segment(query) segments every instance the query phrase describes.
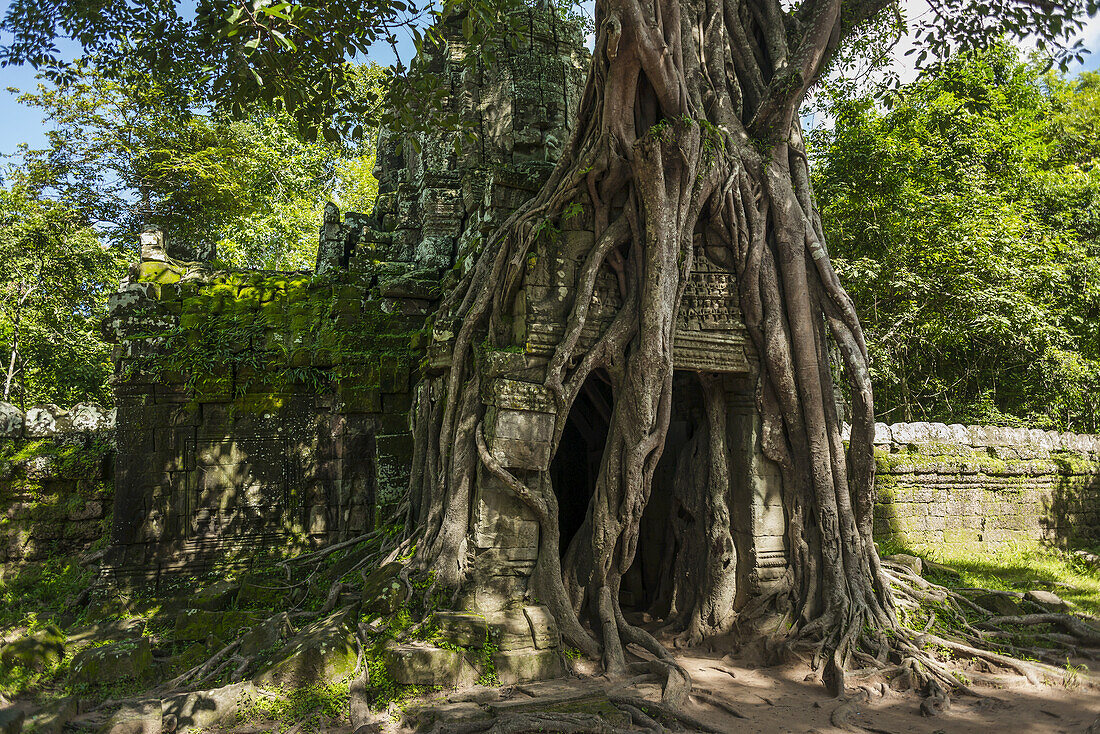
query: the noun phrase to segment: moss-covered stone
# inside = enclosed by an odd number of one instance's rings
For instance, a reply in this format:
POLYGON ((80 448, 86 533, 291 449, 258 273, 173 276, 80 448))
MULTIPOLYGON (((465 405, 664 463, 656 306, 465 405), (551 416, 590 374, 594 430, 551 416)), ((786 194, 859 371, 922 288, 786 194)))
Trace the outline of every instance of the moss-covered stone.
POLYGON ((74 683, 83 683, 94 685, 128 679, 143 679, 150 673, 153 659, 149 638, 141 637, 131 640, 126 640, 84 650, 73 659, 71 667, 70 678, 74 683))
POLYGON ((239 582, 228 580, 223 580, 202 588, 184 600, 189 609, 211 611, 222 611, 226 609, 234 602, 241 587, 239 582))
POLYGON ((257 616, 243 611, 210 611, 189 609, 182 611, 176 616, 174 632, 175 639, 183 641, 205 641, 211 636, 221 639, 227 639, 243 628, 252 626, 260 621, 257 616))
POLYGON ((0 663, 6 666, 18 665, 31 670, 40 671, 57 664, 64 658, 66 637, 60 628, 51 624, 35 633, 19 638, 0 648, 0 663))
POLYGON ((344 680, 354 673, 358 659, 358 647, 354 625, 358 611, 356 607, 341 610, 308 626, 292 638, 266 661, 254 680, 257 685, 292 688, 331 683, 344 680))

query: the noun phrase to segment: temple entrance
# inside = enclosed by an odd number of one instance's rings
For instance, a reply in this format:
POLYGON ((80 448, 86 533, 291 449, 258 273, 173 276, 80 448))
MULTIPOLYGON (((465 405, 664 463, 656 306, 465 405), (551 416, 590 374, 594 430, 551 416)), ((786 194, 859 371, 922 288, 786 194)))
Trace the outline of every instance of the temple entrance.
POLYGON ((678 370, 674 373, 672 411, 666 444, 654 476, 652 493, 643 515, 635 560, 622 583, 620 601, 624 609, 647 610, 652 608, 663 615, 667 610, 667 603, 662 603, 662 598, 668 595, 670 590, 664 588, 678 549, 676 527, 691 523, 696 520, 677 498, 677 476, 681 483, 693 484, 706 481, 706 476, 697 477, 707 445, 705 408, 701 385, 694 372, 678 370))
POLYGON ((559 507, 559 525, 560 553, 564 556, 574 535, 583 523, 598 475, 609 426, 612 408, 611 386, 603 372, 597 372, 588 377, 572 407, 558 447, 550 466, 550 475, 559 507))

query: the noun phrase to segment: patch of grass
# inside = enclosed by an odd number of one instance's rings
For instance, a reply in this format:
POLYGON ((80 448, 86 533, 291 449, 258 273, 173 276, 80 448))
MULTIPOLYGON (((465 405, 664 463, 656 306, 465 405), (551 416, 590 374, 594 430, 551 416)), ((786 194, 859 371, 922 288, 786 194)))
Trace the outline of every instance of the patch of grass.
POLYGON ((66 609, 66 601, 87 587, 95 576, 93 571, 65 558, 54 558, 40 563, 28 564, 16 568, 14 573, 0 577, 0 629, 23 626, 33 631, 51 623, 58 623, 62 614, 72 610, 66 609))
POLYGON ((1100 570, 1087 565, 1071 553, 1054 547, 1037 545, 1011 545, 992 552, 979 552, 974 549, 954 550, 945 548, 916 551, 902 547, 895 543, 880 543, 880 552, 884 555, 900 552, 912 554, 941 564, 959 572, 959 578, 925 572, 932 581, 954 587, 979 587, 997 590, 1020 591, 1043 589, 1052 591, 1084 612, 1100 616, 1100 570))
POLYGON ((303 731, 311 732, 347 719, 349 692, 349 681, 335 683, 280 691, 277 695, 249 697, 238 716, 239 721, 271 720, 277 723, 273 731, 282 731, 301 722, 303 731))

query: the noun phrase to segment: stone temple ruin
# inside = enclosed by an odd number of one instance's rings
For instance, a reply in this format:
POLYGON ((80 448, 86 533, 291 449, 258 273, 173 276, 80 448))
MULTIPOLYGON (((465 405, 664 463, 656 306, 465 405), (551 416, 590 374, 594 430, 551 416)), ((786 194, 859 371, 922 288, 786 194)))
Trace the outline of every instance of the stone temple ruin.
MULTIPOLYGON (((377 158, 378 200, 370 216, 325 208, 315 272, 222 271, 155 232, 145 235, 142 257, 109 305, 108 327, 115 341, 117 433, 113 527, 104 573, 116 583, 167 584, 178 578, 246 568, 271 556, 353 538, 375 527, 378 512, 396 503, 407 485, 412 448, 409 419, 412 391, 419 382, 434 390, 447 356, 428 351, 425 327, 441 294, 489 233, 537 191, 552 170, 579 105, 588 63, 579 28, 535 10, 527 10, 528 32, 518 50, 502 47, 493 69, 465 64, 461 32, 448 25, 428 64, 449 85, 448 110, 473 123, 478 143, 456 149, 452 132, 434 132, 413 140, 392 130, 380 135, 377 158)), ((742 325, 732 270, 700 250, 681 306, 675 344, 674 416, 642 528, 635 565, 623 582, 623 604, 647 609, 659 593, 660 565, 673 546, 674 525, 694 512, 689 500, 676 494, 677 458, 706 420, 697 372, 716 375, 726 391, 731 509, 737 568, 738 603, 782 575, 786 565, 785 528, 778 469, 762 455, 754 395, 758 359, 742 325)), ((514 302, 515 347, 485 355, 480 375, 487 406, 485 441, 500 464, 516 473, 549 471, 558 497, 563 550, 582 521, 595 483, 610 415, 610 390, 597 374, 590 379, 573 408, 556 454, 550 447, 556 407, 543 387, 545 368, 571 308, 579 264, 594 241, 591 214, 579 213, 539 238, 514 302)), ((497 664, 502 680, 547 676, 557 672, 556 636, 550 616, 525 594, 538 549, 538 524, 530 512, 486 471, 478 475, 469 528, 476 580, 460 600, 464 610, 441 616, 451 637, 461 641, 491 623, 516 641, 497 664)), ((620 306, 613 273, 601 272, 582 344, 591 343, 620 306)), ((394 652, 413 663, 429 653, 408 645, 394 652)), ((435 659, 420 672, 451 668, 435 659)))

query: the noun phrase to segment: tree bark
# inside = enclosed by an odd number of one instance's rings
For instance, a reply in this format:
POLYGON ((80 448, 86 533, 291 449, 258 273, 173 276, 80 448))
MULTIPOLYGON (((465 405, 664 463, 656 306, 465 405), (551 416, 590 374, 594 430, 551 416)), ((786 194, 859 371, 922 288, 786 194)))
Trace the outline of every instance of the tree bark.
MULTIPOLYGON (((487 241, 461 284, 443 300, 434 329, 451 351, 450 368, 417 399, 413 506, 419 508, 417 561, 447 587, 460 585, 467 571, 464 538, 478 460, 530 508, 541 524, 541 547, 533 583, 571 643, 601 658, 611 674, 626 670, 625 643, 637 643, 665 660, 669 655, 650 635, 626 623, 618 602, 621 579, 635 558, 640 524, 670 424, 675 318, 697 247, 736 273, 742 315, 761 362, 756 400, 763 422, 763 452, 780 466, 790 549, 789 574, 772 607, 786 615, 789 644, 813 644, 834 688, 843 686, 843 670, 854 647, 863 646, 884 658, 898 623, 872 540, 873 406, 863 333, 853 307, 831 266, 810 186, 808 166, 796 110, 844 31, 874 8, 858 6, 841 22, 838 3, 820 0, 789 13, 770 0, 597 0, 595 51, 577 126, 562 158, 544 188, 487 241), (597 368, 610 376, 614 404, 604 454, 588 513, 560 564, 556 500, 545 473, 526 483, 496 464, 483 444, 481 422, 485 409, 476 390, 475 345, 510 346, 508 318, 526 257, 542 226, 578 204, 593 214, 595 242, 577 275, 576 293, 564 334, 550 360, 545 385, 558 401, 557 441, 583 381, 597 368), (624 304, 588 351, 576 351, 600 268, 616 274, 624 304), (844 451, 828 355, 830 340, 839 348, 852 402, 850 449, 844 451)), ((699 562, 700 589, 681 612, 686 643, 729 630, 732 620, 729 567, 733 550, 724 487, 729 485, 720 389, 703 377, 707 417, 707 471, 698 470, 699 540, 710 548, 699 562)))

